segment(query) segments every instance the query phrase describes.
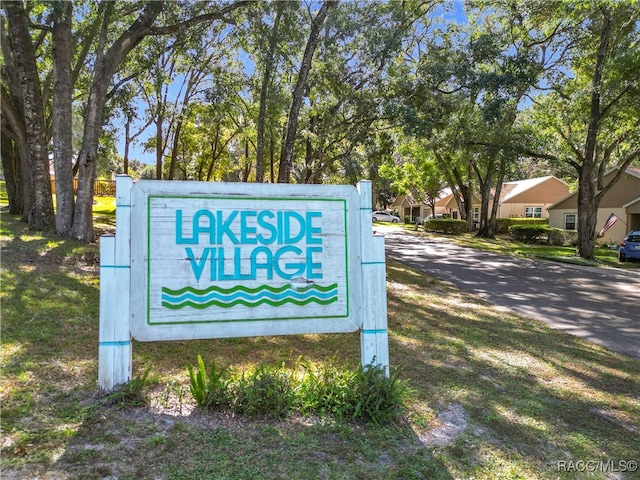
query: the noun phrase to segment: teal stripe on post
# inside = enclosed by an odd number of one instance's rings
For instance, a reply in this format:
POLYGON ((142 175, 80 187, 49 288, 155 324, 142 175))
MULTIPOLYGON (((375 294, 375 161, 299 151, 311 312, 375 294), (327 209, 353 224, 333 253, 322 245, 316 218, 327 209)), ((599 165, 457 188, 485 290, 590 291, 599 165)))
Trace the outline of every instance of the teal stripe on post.
POLYGON ((102 341, 104 342, 99 342, 99 346, 114 346, 112 347, 119 346, 127 346, 131 344, 131 342, 129 341, 102 341))

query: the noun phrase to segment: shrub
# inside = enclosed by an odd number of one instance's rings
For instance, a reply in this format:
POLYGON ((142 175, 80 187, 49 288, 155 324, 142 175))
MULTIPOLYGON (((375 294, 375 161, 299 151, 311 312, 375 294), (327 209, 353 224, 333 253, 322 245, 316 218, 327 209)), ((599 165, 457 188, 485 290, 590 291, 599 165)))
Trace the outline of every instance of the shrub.
POLYGON ((408 388, 399 379, 399 373, 395 372, 388 377, 382 367, 359 367, 355 370, 338 366, 330 361, 314 367, 307 363, 299 363, 298 374, 288 370, 261 365, 252 372, 247 372, 228 378, 225 370, 216 369, 215 363, 211 363, 211 373, 207 374, 203 359, 198 354, 198 367, 197 371, 189 364, 189 372, 192 396, 201 407, 227 409, 236 413, 282 418, 296 410, 302 414, 330 415, 338 420, 349 418, 381 423, 387 422, 395 417, 403 407, 403 398, 408 388))
POLYGON ((460 235, 467 231, 467 222, 462 220, 456 220, 443 218, 441 219, 425 219, 423 222, 423 227, 426 231, 439 232, 447 234, 460 235))
POLYGON ((234 398, 232 407, 235 412, 250 415, 259 415, 277 418, 282 418, 291 411, 294 404, 294 395, 290 375, 281 370, 261 365, 250 375, 243 374, 234 385, 234 398))
POLYGON ((411 219, 409 215, 405 215, 404 218, 404 222, 405 224, 409 224, 411 223, 411 219))
POLYGON ((321 364, 315 368, 306 363, 302 364, 302 374, 296 392, 296 400, 297 406, 301 413, 306 414, 329 415, 341 420, 354 414, 356 401, 355 379, 356 373, 350 370, 338 367, 332 362, 321 364))
POLYGON ((403 398, 408 390, 406 386, 399 378, 399 371, 392 371, 387 378, 385 368, 377 366, 369 366, 365 369, 361 366, 357 371, 355 377, 357 402, 352 417, 365 419, 377 424, 386 423, 402 411, 403 405, 403 398))
POLYGON ((548 225, 548 219, 530 218, 496 218, 496 233, 504 234, 509 232, 509 227, 513 225, 548 225))
POLYGON ((226 368, 220 369, 215 365, 215 360, 212 360, 209 375, 206 371, 204 362, 200 354, 198 356, 198 369, 194 372, 193 366, 189 363, 188 368, 190 383, 190 391, 198 406, 206 408, 211 406, 220 407, 227 405, 229 402, 228 389, 229 383, 228 372, 226 368))
POLYGON ((568 242, 567 237, 564 230, 555 228, 548 227, 548 244, 555 246, 560 246, 564 245, 568 242))
POLYGON ((544 241, 547 241, 549 233, 549 228, 545 225, 533 225, 523 224, 521 225, 511 225, 509 228, 509 234, 511 239, 516 242, 533 243, 544 241))

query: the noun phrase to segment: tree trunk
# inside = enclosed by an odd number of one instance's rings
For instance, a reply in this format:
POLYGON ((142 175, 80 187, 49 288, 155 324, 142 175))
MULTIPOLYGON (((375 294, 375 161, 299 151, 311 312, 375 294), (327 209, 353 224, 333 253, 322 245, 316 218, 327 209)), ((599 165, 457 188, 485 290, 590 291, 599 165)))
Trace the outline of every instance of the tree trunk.
POLYGON ((123 173, 128 176, 129 164, 129 152, 131 140, 130 135, 130 122, 127 117, 125 124, 125 143, 124 147, 123 168, 123 173))
POLYGON ((280 160, 278 183, 289 183, 292 171, 295 140, 297 132, 299 112, 302 105, 304 92, 313 57, 319 38, 320 30, 327 16, 329 9, 337 4, 337 1, 325 0, 316 17, 312 21, 311 29, 306 46, 296 84, 292 97, 291 109, 288 117, 285 140, 282 149, 280 160))
POLYGON ((273 128, 270 128, 270 149, 269 153, 270 165, 270 182, 275 184, 275 138, 273 128))
POLYGON ((161 102, 160 95, 158 99, 159 104, 158 111, 155 123, 156 123, 156 180, 162 180, 163 160, 163 152, 164 148, 163 137, 163 131, 162 131, 164 120, 164 115, 163 113, 164 107, 161 102))
POLYGON ((591 179, 592 170, 584 169, 580 172, 578 194, 578 241, 577 252, 579 256, 586 259, 594 259, 596 239, 595 234, 597 219, 597 212, 598 204, 596 200, 596 191, 595 184, 591 179))
POLYGON ((249 156, 249 142, 247 137, 245 137, 245 165, 243 171, 243 176, 242 181, 244 182, 248 182, 251 169, 251 164, 249 156))
POLYGON ((259 112, 257 122, 256 162, 256 182, 261 184, 264 180, 264 134, 266 119, 266 109, 269 85, 270 85, 277 45, 279 25, 281 16, 284 8, 285 2, 276 2, 276 14, 269 42, 269 50, 265 62, 265 68, 262 80, 259 103, 259 112))
MULTIPOLYGON (((481 198, 481 203, 479 215, 479 228, 476 236, 487 238, 492 238, 492 236, 489 227, 489 207, 492 179, 492 175, 490 174, 483 180, 478 172, 479 187, 481 198)), ((473 217, 472 213, 471 217, 473 217)))
POLYGON ((19 149, 16 141, 8 137, 3 128, 3 138, 0 144, 0 155, 2 162, 2 167, 4 175, 10 214, 18 214, 22 213, 22 187, 21 183, 19 149))
POLYGON ((479 228, 476 236, 491 239, 495 238, 497 224, 496 219, 505 172, 506 165, 504 159, 500 158, 497 177, 494 184, 494 178, 495 160, 492 160, 487 166, 487 175, 483 180, 480 170, 474 166, 480 186, 481 202, 479 224, 479 228), (493 200, 491 200, 491 187, 495 185, 493 200))
POLYGON ((487 227, 488 227, 487 234, 487 238, 495 238, 497 227, 497 216, 500 203, 501 192, 506 172, 505 160, 501 158, 498 177, 496 182, 496 186, 493 201, 491 213, 487 227))
MULTIPOLYGON (((19 114, 17 110, 22 110, 19 95, 15 95, 16 91, 21 91, 15 84, 9 89, 14 91, 14 95, 10 97, 4 88, 0 92, 2 96, 1 123, 1 130, 2 140, 0 144, 2 150, 0 154, 6 183, 9 203, 9 212, 13 214, 22 214, 22 221, 28 222, 27 214, 30 208, 32 195, 30 176, 24 173, 25 165, 29 165, 24 116, 19 114)), ((4 51, 5 59, 10 61, 11 54, 8 50, 4 51)), ((7 77, 10 81, 11 74, 7 71, 7 77)))
POLYGON ((72 14, 73 6, 72 2, 64 2, 62 6, 64 10, 60 11, 55 10, 52 40, 54 84, 52 118, 53 116, 53 153, 55 172, 56 200, 56 232, 65 237, 72 227, 74 206, 72 126, 72 91, 73 85, 71 59, 71 42, 72 14))
POLYGON ((170 158, 168 180, 174 180, 175 168, 177 160, 177 155, 185 111, 190 99, 192 90, 199 80, 198 72, 194 72, 190 71, 186 89, 184 94, 181 108, 182 110, 178 118, 174 132, 170 158))
POLYGON ((22 221, 27 222, 33 196, 30 177, 30 165, 26 140, 26 130, 23 97, 16 70, 13 60, 13 54, 10 47, 4 22, 0 22, 0 41, 5 67, 2 73, 2 78, 8 88, 0 88, 0 104, 2 108, 0 109, 1 127, 2 161, 9 198, 9 211, 13 214, 22 214, 22 221))
POLYGON ((432 150, 438 164, 444 174, 447 184, 451 190, 463 220, 467 219, 468 203, 467 199, 470 195, 470 186, 465 184, 461 176, 454 166, 453 175, 448 166, 447 162, 438 149, 434 148, 432 150))
MULTIPOLYGON (((139 44, 148 33, 156 18, 164 7, 164 2, 148 2, 143 12, 125 33, 115 41, 106 54, 99 50, 95 61, 94 74, 90 88, 85 117, 85 122, 82 147, 78 157, 79 175, 77 199, 75 207, 73 225, 70 236, 84 242, 92 242, 94 237, 92 213, 98 142, 108 86, 114 73, 126 55, 139 44)), ((109 14, 107 11, 103 25, 102 43, 106 37, 106 32, 109 22, 109 14)), ((112 4, 108 3, 107 10, 109 12, 112 4)))
POLYGON ((597 161, 597 136, 600 129, 602 116, 601 111, 601 92, 603 75, 607 60, 611 30, 611 22, 610 13, 606 7, 602 7, 603 20, 601 28, 597 54, 592 81, 591 90, 590 113, 584 149, 584 159, 579 170, 578 203, 578 256, 587 259, 592 259, 595 255, 595 231, 597 220, 598 201, 596 196, 597 192, 594 177, 597 161))
POLYGON ((45 117, 36 60, 29 30, 29 19, 22 2, 5 2, 3 6, 5 10, 9 27, 9 33, 14 65, 24 103, 24 122, 27 133, 26 142, 30 171, 23 170, 23 175, 31 175, 32 202, 28 217, 30 228, 37 230, 52 230, 55 226, 55 217, 53 206, 49 167, 45 117))

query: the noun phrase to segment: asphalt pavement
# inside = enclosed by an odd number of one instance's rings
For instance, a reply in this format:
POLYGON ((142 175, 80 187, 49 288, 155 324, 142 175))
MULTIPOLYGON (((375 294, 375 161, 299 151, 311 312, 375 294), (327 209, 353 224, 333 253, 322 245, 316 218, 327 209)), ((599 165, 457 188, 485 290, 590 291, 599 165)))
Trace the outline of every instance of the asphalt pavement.
POLYGON ((627 270, 578 266, 541 260, 495 254, 453 244, 445 238, 429 238, 409 233, 397 227, 374 224, 374 230, 385 235, 385 243, 387 256, 482 297, 496 305, 504 307, 528 317, 543 321, 551 327, 565 331, 631 357, 640 359, 640 270, 627 270))

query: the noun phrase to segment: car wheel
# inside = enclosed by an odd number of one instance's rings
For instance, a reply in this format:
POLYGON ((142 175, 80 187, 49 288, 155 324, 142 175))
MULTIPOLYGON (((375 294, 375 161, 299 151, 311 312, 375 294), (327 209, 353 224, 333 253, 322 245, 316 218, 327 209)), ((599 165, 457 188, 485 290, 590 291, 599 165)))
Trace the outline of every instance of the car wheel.
POLYGON ((398 220, 394 219, 393 218, 393 223, 398 223, 398 220))
POLYGON ((373 217, 372 220, 373 222, 377 222, 377 218, 375 217, 373 217))

